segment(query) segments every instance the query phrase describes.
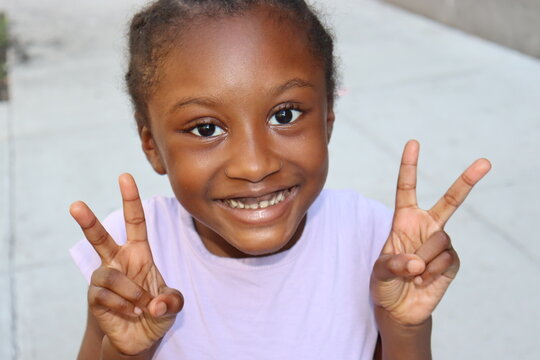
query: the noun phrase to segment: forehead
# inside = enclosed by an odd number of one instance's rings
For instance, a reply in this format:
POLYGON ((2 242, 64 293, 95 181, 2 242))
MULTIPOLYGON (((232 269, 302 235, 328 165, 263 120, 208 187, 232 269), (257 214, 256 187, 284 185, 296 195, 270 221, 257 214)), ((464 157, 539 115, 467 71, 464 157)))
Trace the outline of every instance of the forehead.
POLYGON ((154 97, 166 100, 162 97, 177 96, 177 92, 201 92, 222 97, 228 93, 238 96, 252 94, 256 91, 273 88, 291 79, 297 78, 308 81, 319 87, 325 93, 324 71, 322 62, 314 56, 309 45, 307 34, 295 20, 269 7, 261 7, 248 10, 237 16, 225 16, 214 18, 200 17, 192 21, 182 32, 178 40, 168 54, 160 70, 159 83, 154 97))

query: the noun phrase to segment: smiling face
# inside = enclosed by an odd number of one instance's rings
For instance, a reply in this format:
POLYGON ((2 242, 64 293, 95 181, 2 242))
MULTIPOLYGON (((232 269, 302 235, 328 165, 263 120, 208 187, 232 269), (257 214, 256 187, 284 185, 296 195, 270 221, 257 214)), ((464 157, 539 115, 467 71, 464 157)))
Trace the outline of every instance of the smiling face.
POLYGON ((323 64, 310 50, 306 35, 290 20, 281 19, 264 7, 250 10, 241 16, 194 20, 182 35, 178 45, 170 51, 160 71, 160 83, 147 104, 151 125, 140 130, 144 150, 157 173, 167 173, 176 197, 193 217, 198 232, 207 249, 218 256, 241 257, 271 254, 291 247, 301 234, 306 212, 323 187, 328 169, 327 145, 334 119, 332 109, 328 103, 323 64))

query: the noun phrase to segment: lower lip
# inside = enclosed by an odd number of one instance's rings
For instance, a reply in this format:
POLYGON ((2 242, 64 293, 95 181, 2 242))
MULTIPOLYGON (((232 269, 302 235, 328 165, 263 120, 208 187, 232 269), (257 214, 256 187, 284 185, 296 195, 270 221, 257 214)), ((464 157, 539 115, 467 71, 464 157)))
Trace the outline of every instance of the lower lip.
POLYGON ((290 189, 290 192, 286 199, 277 204, 265 208, 253 209, 242 209, 229 207, 221 202, 218 202, 219 206, 238 221, 250 225, 265 225, 271 223, 284 215, 287 211, 293 200, 296 196, 298 191, 298 186, 295 186, 290 189))

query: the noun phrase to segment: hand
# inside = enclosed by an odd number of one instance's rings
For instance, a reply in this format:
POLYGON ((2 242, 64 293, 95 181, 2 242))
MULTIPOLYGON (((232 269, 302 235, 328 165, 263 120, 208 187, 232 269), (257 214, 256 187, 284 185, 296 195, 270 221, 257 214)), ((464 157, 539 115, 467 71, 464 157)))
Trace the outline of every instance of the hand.
POLYGON ((449 238, 443 230, 444 226, 453 213, 462 203, 472 188, 492 167, 487 159, 479 159, 463 172, 442 198, 428 211, 418 208, 416 196, 416 179, 419 144, 413 140, 406 144, 403 154, 398 179, 394 217, 390 234, 373 269, 370 287, 374 303, 387 311, 392 319, 402 325, 420 325, 428 319, 459 270, 459 258, 452 246, 449 238))
POLYGON ((177 314, 183 306, 183 297, 179 291, 167 287, 153 260, 147 237, 145 218, 135 181, 128 173, 120 176, 119 180, 122 197, 127 238, 126 245, 118 246, 86 204, 79 202, 72 204, 69 212, 81 227, 87 239, 101 258, 102 264, 92 275, 88 293, 89 307, 109 341, 120 352, 127 355, 136 355, 149 349, 164 336, 174 323, 177 314))

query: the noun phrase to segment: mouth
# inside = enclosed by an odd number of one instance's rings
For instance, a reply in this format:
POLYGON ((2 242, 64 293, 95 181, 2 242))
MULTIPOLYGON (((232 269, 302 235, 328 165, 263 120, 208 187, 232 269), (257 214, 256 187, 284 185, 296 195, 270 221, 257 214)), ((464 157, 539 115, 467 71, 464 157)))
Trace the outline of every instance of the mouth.
POLYGON ((288 188, 269 193, 262 196, 254 197, 242 197, 222 199, 218 201, 227 207, 234 209, 252 210, 263 209, 275 206, 283 202, 290 197, 293 192, 297 186, 292 187, 288 188))

